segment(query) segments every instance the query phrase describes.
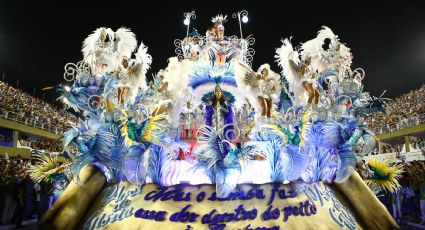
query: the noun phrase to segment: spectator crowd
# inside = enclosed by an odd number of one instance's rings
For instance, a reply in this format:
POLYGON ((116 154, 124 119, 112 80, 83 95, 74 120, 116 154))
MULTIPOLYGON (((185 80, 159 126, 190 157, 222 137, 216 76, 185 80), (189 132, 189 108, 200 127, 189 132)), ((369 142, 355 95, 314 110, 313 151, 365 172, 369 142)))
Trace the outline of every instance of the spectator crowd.
POLYGON ((34 120, 40 124, 48 124, 53 126, 58 129, 65 130, 78 121, 77 117, 73 114, 66 111, 62 109, 58 110, 50 104, 27 93, 19 89, 17 89, 2 81, 0 81, 0 108, 4 109, 4 110, 13 112, 17 114, 17 118, 24 121, 26 117, 34 120))
POLYGON ((421 120, 425 120, 425 117, 420 117, 421 115, 424 116, 425 110, 425 83, 419 89, 413 90, 394 99, 395 100, 386 101, 387 107, 386 105, 385 113, 380 111, 373 113, 365 119, 365 124, 372 130, 379 133, 382 128, 383 132, 392 130, 408 126, 412 124, 417 124, 421 120))
POLYGON ((42 150, 50 152, 61 152, 62 150, 62 143, 54 140, 50 140, 38 138, 36 139, 32 139, 27 136, 22 136, 18 139, 19 143, 18 147, 27 147, 33 150, 39 151, 42 150))
MULTIPOLYGON (((425 161, 419 161, 405 162, 398 163, 398 167, 402 167, 403 171, 401 178, 398 181, 401 186, 400 189, 392 193, 386 190, 376 190, 375 194, 393 216, 396 221, 400 223, 408 221, 413 223, 425 225, 425 161)), ((367 179, 367 173, 365 160, 357 165, 357 170, 363 179, 367 179)))
POLYGON ((11 158, 1 155, 0 158, 0 222, 1 225, 11 224, 16 225, 17 228, 24 227, 22 223, 24 220, 37 218, 39 220, 44 212, 48 210, 56 199, 60 191, 60 185, 61 181, 49 183, 44 182, 40 183, 35 183, 31 178, 27 170, 32 165, 36 163, 36 160, 24 159, 18 155, 17 157, 11 158))
MULTIPOLYGON (((401 144, 391 144, 385 145, 381 147, 381 151, 379 153, 379 149, 377 145, 372 151, 370 155, 384 154, 387 153, 400 153, 403 149, 404 143, 399 143, 401 144)), ((410 143, 411 148, 410 151, 419 151, 417 150, 425 151, 425 142, 424 138, 418 138, 415 140, 411 140, 410 143)))

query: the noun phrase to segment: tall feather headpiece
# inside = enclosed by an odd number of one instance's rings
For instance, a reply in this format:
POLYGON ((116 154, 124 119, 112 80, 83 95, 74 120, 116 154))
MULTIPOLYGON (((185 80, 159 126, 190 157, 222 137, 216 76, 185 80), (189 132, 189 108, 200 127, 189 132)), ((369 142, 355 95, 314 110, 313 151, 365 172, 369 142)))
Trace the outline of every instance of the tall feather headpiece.
POLYGON ((224 16, 221 14, 218 15, 214 17, 213 17, 211 21, 217 26, 217 25, 222 24, 227 21, 227 15, 224 15, 224 16))

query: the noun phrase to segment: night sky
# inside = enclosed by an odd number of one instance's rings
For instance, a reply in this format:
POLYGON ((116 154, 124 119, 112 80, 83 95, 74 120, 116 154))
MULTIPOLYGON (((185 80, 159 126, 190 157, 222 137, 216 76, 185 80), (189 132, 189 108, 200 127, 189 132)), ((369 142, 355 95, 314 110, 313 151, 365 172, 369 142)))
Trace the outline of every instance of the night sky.
MULTIPOLYGON (((366 72, 365 89, 378 96, 383 90, 388 89, 386 96, 394 97, 419 87, 425 82, 425 8, 422 1, 377 1, 373 2, 351 1, 314 2, 302 1, 256 1, 256 3, 237 3, 233 1, 219 2, 215 1, 190 3, 177 1, 169 2, 152 1, 149 6, 141 1, 136 4, 129 1, 117 1, 113 4, 103 1, 86 5, 88 1, 79 3, 72 1, 65 3, 43 3, 39 1, 1 1, 0 2, 0 79, 5 72, 5 81, 15 86, 19 79, 19 87, 30 93, 35 89, 36 96, 42 98, 41 88, 58 84, 63 82, 63 67, 68 62, 76 62, 82 59, 81 51, 82 41, 95 29, 102 26, 109 27, 115 30, 122 26, 128 27, 136 34, 138 41, 143 41, 149 48, 149 52, 153 58, 152 68, 148 75, 166 67, 168 57, 174 56, 174 38, 184 38, 187 29, 183 23, 183 13, 195 9, 197 18, 191 23, 202 35, 211 23, 209 19, 219 13, 227 14, 230 18, 226 24, 226 35, 239 33, 238 23, 236 19, 231 18, 231 14, 244 9, 249 12, 249 22, 242 25, 244 37, 252 33, 257 41, 253 47, 256 51, 253 64, 255 71, 262 63, 269 63, 274 71, 281 72, 274 60, 274 49, 281 45, 281 38, 293 36, 293 43, 304 42, 314 37, 322 25, 327 25, 351 48, 354 55, 353 68, 362 67, 366 72)), ((59 95, 49 91, 44 98, 51 101, 59 95)))

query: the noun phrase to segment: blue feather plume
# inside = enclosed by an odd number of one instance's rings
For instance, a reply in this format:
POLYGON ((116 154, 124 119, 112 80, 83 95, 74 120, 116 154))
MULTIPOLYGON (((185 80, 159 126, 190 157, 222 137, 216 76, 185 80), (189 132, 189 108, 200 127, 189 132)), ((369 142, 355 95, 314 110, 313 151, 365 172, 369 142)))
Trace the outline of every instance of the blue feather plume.
POLYGON ((170 162, 170 154, 161 147, 157 145, 151 145, 149 151, 149 161, 148 174, 152 180, 153 183, 156 183, 162 186, 164 185, 161 178, 163 178, 163 174, 164 170, 163 169, 169 167, 167 166, 170 162))
POLYGON ((146 179, 148 165, 146 164, 145 166, 145 158, 148 157, 146 153, 146 149, 144 145, 134 145, 129 148, 127 153, 124 155, 123 164, 123 172, 127 178, 127 179, 130 183, 139 184, 144 184, 146 179))
POLYGON ((338 183, 342 183, 346 181, 351 175, 352 173, 355 169, 357 161, 355 155, 349 148, 345 148, 345 149, 338 151, 338 169, 336 173, 335 182, 338 183))
POLYGON ((282 148, 279 161, 282 171, 283 179, 286 180, 290 181, 294 181, 300 178, 301 174, 306 170, 308 162, 308 158, 305 154, 302 148, 299 148, 299 146, 293 145, 287 145, 283 147, 282 148))

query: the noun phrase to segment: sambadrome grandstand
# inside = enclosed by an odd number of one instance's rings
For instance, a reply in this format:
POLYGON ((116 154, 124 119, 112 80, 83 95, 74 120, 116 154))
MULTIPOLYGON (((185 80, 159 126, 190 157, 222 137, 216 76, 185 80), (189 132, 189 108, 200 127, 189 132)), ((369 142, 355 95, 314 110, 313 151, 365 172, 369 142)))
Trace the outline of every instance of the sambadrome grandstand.
POLYGON ((53 152, 60 153, 62 149, 60 139, 63 133, 69 126, 78 120, 74 115, 62 110, 58 110, 48 103, 32 96, 27 93, 8 85, 8 84, 0 81, 0 155, 12 157, 19 155, 24 158, 29 159, 32 153, 39 152, 53 152))
MULTIPOLYGON (((368 117, 365 122, 375 133, 379 140, 378 145, 373 153, 379 157, 387 158, 394 162, 400 162, 403 160, 410 162, 416 160, 424 160, 425 148, 425 85, 422 85, 419 89, 413 90, 394 99, 386 102, 387 104, 385 113, 381 112, 377 112, 368 117)), ((366 159, 371 157, 369 155, 366 159)))

